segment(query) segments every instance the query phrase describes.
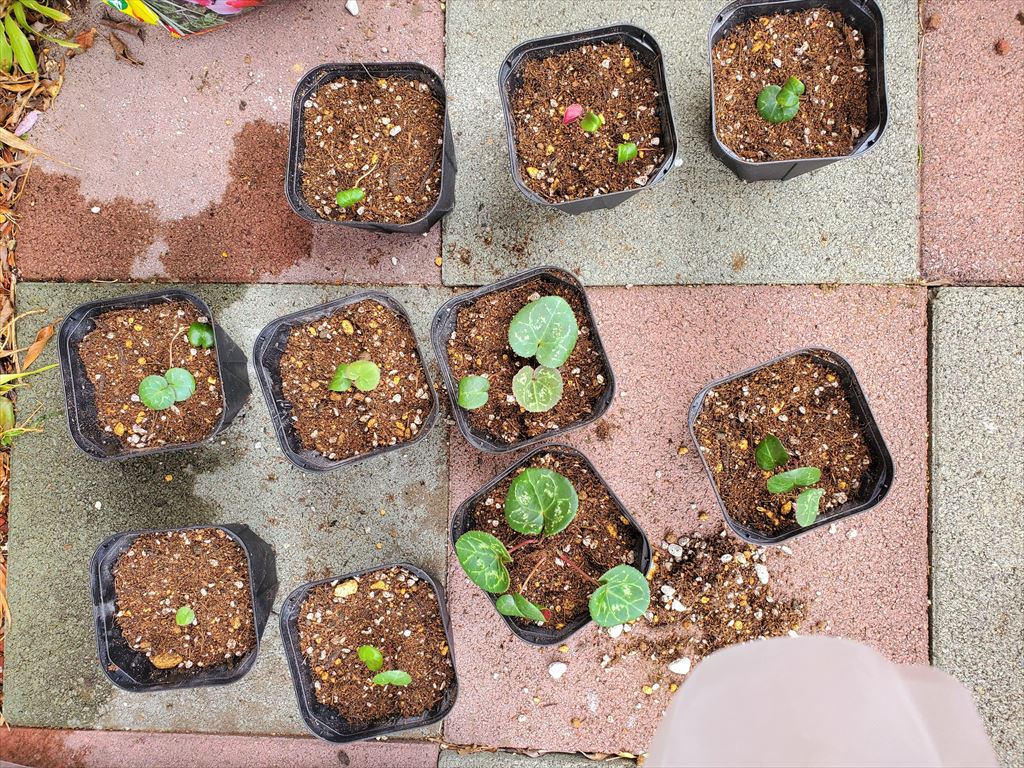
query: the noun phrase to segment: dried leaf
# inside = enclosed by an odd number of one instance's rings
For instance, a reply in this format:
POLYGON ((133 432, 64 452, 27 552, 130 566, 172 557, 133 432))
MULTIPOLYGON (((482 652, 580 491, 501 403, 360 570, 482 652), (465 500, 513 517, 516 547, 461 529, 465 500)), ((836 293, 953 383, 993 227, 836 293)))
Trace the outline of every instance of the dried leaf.
POLYGON ((80 47, 80 51, 88 50, 94 44, 96 33, 96 28, 91 28, 80 33, 73 39, 80 47))
POLYGON ((18 137, 22 136, 33 128, 37 121, 41 113, 39 110, 31 110, 22 118, 14 132, 18 137))
POLYGON ((125 43, 112 30, 108 35, 108 40, 115 53, 116 59, 126 61, 137 66, 142 66, 143 62, 135 58, 125 43))
POLYGON ((47 344, 54 334, 54 324, 50 324, 40 329, 34 342, 27 349, 21 365, 22 370, 28 369, 39 356, 47 344))

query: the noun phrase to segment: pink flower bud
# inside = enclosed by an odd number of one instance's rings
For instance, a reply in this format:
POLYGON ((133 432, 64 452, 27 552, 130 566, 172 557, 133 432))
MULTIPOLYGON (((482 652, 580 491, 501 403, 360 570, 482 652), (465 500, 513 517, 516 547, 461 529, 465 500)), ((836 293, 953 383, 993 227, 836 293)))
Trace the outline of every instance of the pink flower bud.
POLYGON ((563 125, 566 125, 580 118, 584 113, 584 109, 582 105, 578 104, 572 104, 566 108, 563 118, 563 125))

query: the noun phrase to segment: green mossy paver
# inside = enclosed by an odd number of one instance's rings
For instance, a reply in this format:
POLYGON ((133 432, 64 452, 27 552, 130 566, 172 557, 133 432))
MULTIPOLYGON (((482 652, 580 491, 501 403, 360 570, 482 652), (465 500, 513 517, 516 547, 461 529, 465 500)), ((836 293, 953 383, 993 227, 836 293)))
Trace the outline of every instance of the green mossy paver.
POLYGON ((1003 765, 1024 766, 1024 729, 1020 726, 1024 705, 1024 579, 1024 457, 1024 288, 990 289, 941 289, 933 303, 931 355, 932 385, 931 405, 932 419, 932 662, 956 676, 974 693, 1003 765))
MULTIPOLYGON (((202 449, 116 463, 100 463, 81 454, 67 433, 59 373, 55 370, 39 376, 19 397, 19 413, 30 413, 38 406, 47 419, 45 432, 20 438, 13 453, 9 578, 9 597, 14 618, 7 640, 4 715, 15 725, 225 733, 304 734, 281 647, 276 614, 271 615, 256 666, 238 684, 176 692, 136 694, 116 690, 103 676, 96 657, 87 564, 99 541, 117 531, 211 523, 244 522, 275 548, 280 585, 274 609, 291 590, 306 580, 404 559, 444 579, 448 482, 446 428, 442 417, 422 443, 358 465, 322 475, 300 472, 280 452, 262 395, 256 388, 247 405, 223 434, 202 449)), ((210 304, 217 321, 248 356, 258 330, 275 317, 356 291, 346 287, 207 285, 193 290, 210 304)), ((47 314, 27 317, 18 326, 23 338, 31 339, 45 318, 60 317, 87 300, 144 292, 150 286, 97 284, 27 284, 19 285, 19 308, 47 308, 47 314)), ((432 312, 450 295, 442 289, 402 288, 389 290, 408 309, 424 354, 431 359, 427 334, 432 312)), ((56 344, 51 342, 38 364, 56 361, 56 344)), ((439 724, 419 734, 440 732, 439 724)))
POLYGON ((461 754, 453 750, 441 750, 437 764, 438 768, 591 768, 596 765, 605 766, 609 768, 623 768, 635 765, 633 761, 622 759, 613 759, 597 763, 583 754, 573 753, 546 753, 533 757, 527 755, 502 751, 492 752, 478 752, 461 754))
POLYGON ((587 284, 764 283, 888 283, 915 280, 918 274, 917 5, 905 0, 882 0, 886 26, 889 123, 882 141, 863 158, 843 161, 791 181, 744 184, 709 152, 708 26, 727 0, 638 0, 627 7, 611 2, 516 3, 513 13, 505 0, 449 0, 446 12, 446 85, 458 151, 457 206, 445 223, 443 279, 446 285, 483 284, 528 265, 551 263, 577 270, 587 284), (548 34, 588 29, 627 20, 650 31, 660 44, 666 61, 681 162, 657 188, 642 192, 612 211, 600 211, 573 217, 546 210, 523 199, 510 177, 497 80, 498 69, 509 51, 523 41, 548 34))

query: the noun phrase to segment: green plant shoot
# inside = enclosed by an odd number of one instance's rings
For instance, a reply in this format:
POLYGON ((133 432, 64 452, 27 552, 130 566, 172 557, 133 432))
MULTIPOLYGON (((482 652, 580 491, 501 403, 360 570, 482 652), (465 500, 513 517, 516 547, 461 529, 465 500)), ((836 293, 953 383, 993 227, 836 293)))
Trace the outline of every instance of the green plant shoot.
POLYGON ((349 391, 354 384, 357 389, 363 392, 370 392, 379 385, 381 377, 380 368, 370 360, 357 360, 350 363, 338 365, 329 385, 329 390, 337 392, 349 391))
POLYGON ((614 567, 604 573, 599 580, 599 586, 592 594, 589 601, 589 608, 591 616, 596 623, 606 628, 631 621, 644 614, 650 603, 650 589, 644 574, 634 567, 623 564, 614 567))
POLYGON ((56 368, 58 364, 54 363, 40 368, 14 373, 0 374, 0 394, 4 394, 11 390, 21 386, 26 382, 20 381, 24 378, 56 368))
POLYGON ((505 564, 512 563, 512 557, 502 542, 491 534, 481 531, 470 531, 460 536, 455 545, 457 558, 469 579, 478 586, 488 592, 498 594, 506 592, 510 584, 510 576, 505 564))
POLYGON ((816 488, 812 488, 802 491, 797 498, 795 506, 796 510, 795 514, 797 523, 802 527, 806 527, 814 523, 817 518, 819 511, 820 503, 825 492, 823 489, 816 488))
POLYGON ((789 77, 783 86, 770 85, 761 90, 756 100, 756 107, 758 112, 764 119, 773 124, 779 124, 793 119, 797 114, 799 107, 799 98, 805 91, 805 85, 797 77, 789 77))
POLYGON ((766 484, 768 491, 775 494, 786 493, 800 487, 810 486, 818 482, 821 477, 821 469, 814 467, 801 467, 769 477, 766 484))
POLYGON ((463 409, 472 410, 480 408, 488 402, 490 382, 486 377, 472 375, 463 377, 458 381, 458 389, 457 402, 463 409))
POLYGON ((509 325, 508 338, 512 350, 519 356, 525 358, 535 357, 542 366, 557 368, 566 362, 577 344, 579 330, 575 314, 567 301, 559 296, 544 296, 529 303, 517 312, 509 325))
POLYGON ((638 153, 638 146, 633 142, 629 142, 625 143, 620 143, 617 147, 617 163, 621 165, 629 162, 636 158, 638 153))
POLYGON ((190 605, 182 605, 176 612, 175 617, 175 621, 178 626, 184 627, 192 624, 196 618, 194 611, 190 605))
POLYGON ((365 198, 365 191, 359 187, 343 190, 339 190, 336 195, 336 203, 339 208, 348 208, 354 206, 365 198))
POLYGON ((513 377, 512 388, 514 397, 519 405, 529 412, 539 413, 548 411, 556 405, 561 398, 563 390, 563 384, 560 372, 556 369, 539 366, 535 369, 530 366, 525 366, 513 377))
POLYGON ((187 338, 190 345, 195 348, 209 349, 214 347, 215 341, 214 331, 212 325, 208 323, 194 322, 190 324, 187 333, 187 338))
POLYGON ((407 672, 400 670, 391 670, 380 672, 372 678, 372 683, 380 686, 393 685, 402 687, 407 686, 412 682, 412 678, 407 672))
POLYGON ((593 133, 597 132, 603 123, 603 121, 600 116, 592 111, 588 111, 580 120, 580 126, 586 133, 593 133))
POLYGON ((563 475, 547 468, 531 467, 522 471, 511 483, 506 497, 504 515, 509 527, 522 534, 552 536, 564 530, 576 516, 579 502, 577 493, 571 482, 563 475))
POLYGON ((196 390, 196 381, 192 374, 183 368, 172 368, 162 375, 151 375, 144 378, 139 384, 138 395, 143 404, 153 410, 164 410, 171 407, 176 402, 186 401, 196 390))
POLYGON ((379 649, 371 645, 363 645, 358 648, 357 653, 358 657, 370 671, 377 672, 382 668, 384 660, 383 655, 379 649))
POLYGON ((768 434, 755 448, 755 460, 759 467, 766 471, 771 471, 787 463, 791 457, 780 440, 774 434, 768 434))
POLYGON ((501 595, 496 602, 496 608, 502 615, 522 618, 537 622, 542 622, 546 620, 543 609, 530 601, 519 593, 501 595))

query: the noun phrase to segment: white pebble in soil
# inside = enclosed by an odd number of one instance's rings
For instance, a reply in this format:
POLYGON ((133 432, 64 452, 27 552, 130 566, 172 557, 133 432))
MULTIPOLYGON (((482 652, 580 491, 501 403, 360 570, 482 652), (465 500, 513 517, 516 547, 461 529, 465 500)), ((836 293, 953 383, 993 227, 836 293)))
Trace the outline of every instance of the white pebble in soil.
POLYGON ((685 675, 691 670, 691 660, 687 657, 682 657, 672 662, 668 665, 669 671, 675 674, 685 675))
POLYGON ((620 637, 623 631, 623 624, 618 624, 609 628, 608 631, 609 636, 614 639, 620 637))
POLYGON ((562 662, 552 662, 548 668, 548 672, 553 679, 558 680, 563 677, 567 670, 567 665, 562 662))

